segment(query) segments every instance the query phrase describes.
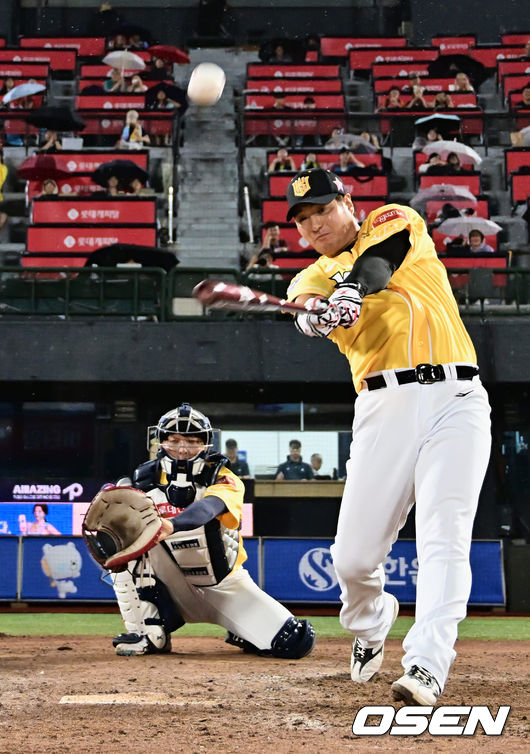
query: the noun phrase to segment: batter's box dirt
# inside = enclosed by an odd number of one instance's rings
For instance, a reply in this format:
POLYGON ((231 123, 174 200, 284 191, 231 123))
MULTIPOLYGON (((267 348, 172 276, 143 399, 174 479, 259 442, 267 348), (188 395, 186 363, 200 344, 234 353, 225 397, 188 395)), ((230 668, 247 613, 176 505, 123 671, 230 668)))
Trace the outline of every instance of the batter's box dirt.
POLYGON ((432 736, 426 733, 418 737, 386 736, 354 737, 351 731, 352 720, 362 705, 392 705, 391 684, 401 673, 402 648, 397 640, 388 640, 382 672, 369 684, 353 684, 349 678, 350 642, 341 639, 319 640, 313 655, 299 662, 253 657, 214 638, 175 637, 173 654, 138 657, 116 657, 109 637, 1 637, 0 642, 0 754, 80 754, 99 751, 109 754, 239 753, 266 752, 281 754, 397 751, 457 752, 463 754, 530 751, 530 729, 527 717, 530 694, 529 642, 459 641, 457 658, 449 682, 440 702, 446 705, 488 705, 494 715, 500 705, 512 705, 503 736, 491 738, 479 733, 471 737, 432 736))

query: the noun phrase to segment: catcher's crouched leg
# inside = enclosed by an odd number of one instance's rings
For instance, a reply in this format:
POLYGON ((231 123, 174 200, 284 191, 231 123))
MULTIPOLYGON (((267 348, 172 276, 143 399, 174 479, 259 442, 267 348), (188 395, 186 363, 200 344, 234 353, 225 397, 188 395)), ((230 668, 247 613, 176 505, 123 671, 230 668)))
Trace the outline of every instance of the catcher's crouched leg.
POLYGON ((298 620, 294 617, 288 619, 272 640, 270 650, 261 650, 251 643, 228 631, 225 642, 229 644, 240 648, 246 653, 255 654, 259 656, 272 656, 287 659, 300 659, 308 655, 313 649, 316 639, 316 635, 312 624, 306 620, 298 620))
POLYGON ((135 579, 139 577, 137 569, 142 561, 138 561, 132 574, 127 571, 115 574, 113 578, 116 596, 127 631, 112 640, 117 655, 128 656, 171 652, 171 632, 181 627, 185 622, 170 596, 166 587, 152 572, 148 575, 144 573, 141 578, 142 587, 135 587, 135 579))

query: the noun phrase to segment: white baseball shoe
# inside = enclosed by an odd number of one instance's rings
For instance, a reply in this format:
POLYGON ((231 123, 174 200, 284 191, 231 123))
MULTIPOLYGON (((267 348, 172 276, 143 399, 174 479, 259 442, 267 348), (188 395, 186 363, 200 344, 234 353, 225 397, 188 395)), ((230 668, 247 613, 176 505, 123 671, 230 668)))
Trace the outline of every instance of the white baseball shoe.
MULTIPOLYGON (((379 644, 372 648, 363 647, 361 640, 356 638, 353 644, 350 668, 352 681, 360 683, 365 683, 371 680, 374 675, 378 672, 382 664, 384 656, 384 640, 379 644)), ((389 632, 398 615, 399 609, 399 604, 396 598, 392 595, 394 602, 394 613, 388 630, 389 632)))
POLYGON ((413 666, 404 675, 392 684, 392 690, 394 699, 398 701, 403 701, 408 705, 434 706, 441 692, 440 687, 435 677, 428 671, 424 668, 417 666, 413 666))

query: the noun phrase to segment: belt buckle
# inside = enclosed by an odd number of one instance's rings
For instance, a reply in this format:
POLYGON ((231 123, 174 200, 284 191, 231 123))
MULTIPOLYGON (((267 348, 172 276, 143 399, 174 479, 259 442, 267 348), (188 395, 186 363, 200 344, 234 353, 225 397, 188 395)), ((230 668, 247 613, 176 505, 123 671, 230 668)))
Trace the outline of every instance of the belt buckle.
POLYGON ((415 368, 416 379, 419 384, 432 384, 438 381, 445 379, 445 375, 440 365, 435 365, 427 363, 420 363, 415 368))

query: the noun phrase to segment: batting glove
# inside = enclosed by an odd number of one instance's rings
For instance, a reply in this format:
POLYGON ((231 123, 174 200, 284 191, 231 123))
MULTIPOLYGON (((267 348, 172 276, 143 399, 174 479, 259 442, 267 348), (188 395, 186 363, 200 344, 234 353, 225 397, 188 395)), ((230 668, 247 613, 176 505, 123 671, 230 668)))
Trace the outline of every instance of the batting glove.
MULTIPOLYGON (((295 317, 295 325, 299 332, 310 337, 326 337, 336 327, 340 324, 340 313, 338 308, 334 305, 329 305, 322 313, 316 313, 310 312, 306 314, 297 314, 295 317)), ((313 309, 318 302, 326 304, 327 302, 320 299, 312 298, 305 303, 306 308, 313 309)))
POLYGON ((338 325, 334 326, 341 326, 345 328, 349 328, 355 325, 359 317, 361 309, 363 297, 363 291, 361 285, 357 283, 342 283, 337 286, 337 288, 329 298, 330 305, 336 307, 340 314, 338 325))

